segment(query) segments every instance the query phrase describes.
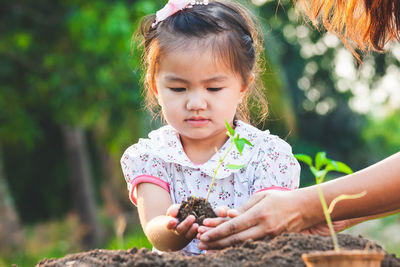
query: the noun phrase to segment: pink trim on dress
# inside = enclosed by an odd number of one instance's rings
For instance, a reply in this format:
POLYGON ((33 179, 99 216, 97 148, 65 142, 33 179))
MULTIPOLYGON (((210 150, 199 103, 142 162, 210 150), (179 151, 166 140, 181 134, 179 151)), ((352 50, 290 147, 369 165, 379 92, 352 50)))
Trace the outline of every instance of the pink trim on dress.
POLYGON ((170 193, 169 184, 161 179, 157 177, 148 175, 141 175, 134 178, 131 183, 131 189, 129 195, 131 202, 136 206, 137 206, 136 189, 137 185, 141 183, 151 183, 156 185, 159 186, 164 189, 169 193, 170 193))
POLYGON ((265 188, 259 190, 254 193, 257 193, 263 191, 271 190, 286 191, 291 191, 291 189, 289 188, 276 186, 273 186, 265 188))

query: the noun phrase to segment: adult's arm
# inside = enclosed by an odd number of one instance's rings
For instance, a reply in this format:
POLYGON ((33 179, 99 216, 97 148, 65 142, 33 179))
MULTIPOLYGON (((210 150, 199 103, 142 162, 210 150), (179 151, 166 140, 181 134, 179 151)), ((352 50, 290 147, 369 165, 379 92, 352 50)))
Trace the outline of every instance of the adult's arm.
MULTIPOLYGON (((255 194, 239 210, 239 215, 200 235, 201 242, 198 246, 202 249, 222 248, 249 239, 258 239, 268 236, 274 236, 284 232, 299 232, 324 222, 324 217, 320 203, 316 186, 312 186, 288 192, 266 191, 255 194)), ((332 214, 332 220, 342 220, 368 216, 394 211, 400 209, 400 152, 391 156, 367 168, 350 175, 320 184, 328 204, 339 194, 356 194, 365 190, 367 193, 363 198, 340 201, 336 206, 332 214)), ((212 218, 203 222, 207 226, 208 221, 212 227, 212 218)))

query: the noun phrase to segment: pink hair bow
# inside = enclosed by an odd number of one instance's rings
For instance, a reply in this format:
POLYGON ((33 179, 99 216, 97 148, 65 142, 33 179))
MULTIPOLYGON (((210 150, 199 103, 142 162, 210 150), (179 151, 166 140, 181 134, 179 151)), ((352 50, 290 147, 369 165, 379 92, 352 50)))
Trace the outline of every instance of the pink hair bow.
POLYGON ((156 19, 154 23, 152 25, 153 28, 160 22, 171 16, 177 12, 186 8, 191 8, 193 5, 198 4, 202 4, 206 5, 208 4, 208 0, 201 1, 189 0, 169 0, 168 2, 163 8, 156 12, 156 19))

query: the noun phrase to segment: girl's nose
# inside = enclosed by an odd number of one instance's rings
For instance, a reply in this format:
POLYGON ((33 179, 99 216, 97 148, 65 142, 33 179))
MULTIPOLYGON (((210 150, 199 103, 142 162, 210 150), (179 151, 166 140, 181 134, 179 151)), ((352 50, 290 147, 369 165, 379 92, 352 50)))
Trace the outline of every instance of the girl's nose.
POLYGON ((191 92, 188 96, 187 102, 186 106, 188 110, 201 110, 206 109, 207 105, 207 103, 206 99, 201 92, 191 92))

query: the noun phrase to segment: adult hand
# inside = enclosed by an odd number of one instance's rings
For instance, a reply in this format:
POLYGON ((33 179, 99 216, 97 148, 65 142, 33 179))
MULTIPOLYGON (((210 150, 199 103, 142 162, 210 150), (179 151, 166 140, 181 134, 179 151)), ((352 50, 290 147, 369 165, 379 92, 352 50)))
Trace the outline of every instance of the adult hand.
MULTIPOLYGON (((328 225, 325 223, 321 224, 319 224, 307 229, 303 230, 302 233, 309 234, 325 236, 329 236, 331 234, 328 225)), ((342 220, 340 221, 334 221, 332 222, 333 228, 335 232, 336 233, 340 232, 350 227, 351 226, 349 222, 349 220, 342 220)))
POLYGON ((197 238, 200 239, 200 236, 210 230, 227 221, 231 218, 235 217, 239 214, 237 210, 231 209, 229 207, 225 206, 219 206, 214 210, 215 212, 218 217, 214 218, 208 218, 204 219, 203 224, 203 225, 198 228, 198 231, 197 238))
MULTIPOLYGON (((219 225, 212 229, 208 229, 204 233, 200 235, 199 249, 218 249, 226 247, 251 239, 255 240, 263 238, 266 236, 276 236, 283 232, 300 232, 304 227, 303 219, 300 205, 296 206, 299 202, 294 191, 276 191, 270 190, 260 192, 253 195, 237 212, 240 213, 235 217, 228 214, 235 215, 233 210, 228 210, 227 213, 228 216, 233 218, 219 225)), ((205 224, 206 227, 213 227, 213 219, 208 219, 205 224)))

